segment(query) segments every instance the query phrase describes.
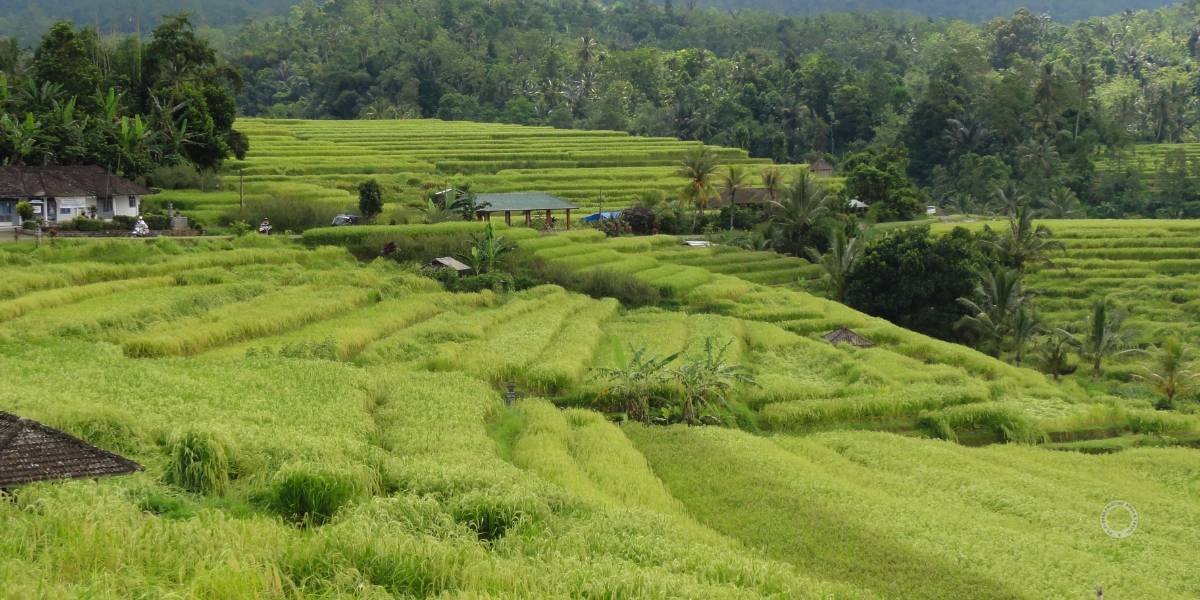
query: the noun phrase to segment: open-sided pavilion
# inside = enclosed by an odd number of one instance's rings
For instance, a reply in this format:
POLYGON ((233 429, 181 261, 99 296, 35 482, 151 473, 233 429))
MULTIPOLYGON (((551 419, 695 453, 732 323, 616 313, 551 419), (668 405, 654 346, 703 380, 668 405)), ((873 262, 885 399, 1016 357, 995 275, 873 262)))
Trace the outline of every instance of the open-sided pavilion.
POLYGON ((523 213, 526 226, 532 226, 532 216, 534 212, 544 213, 547 225, 552 222, 554 212, 562 210, 565 214, 565 228, 571 229, 571 211, 580 207, 558 197, 542 192, 517 192, 515 193, 498 193, 478 194, 477 202, 483 206, 477 210, 481 218, 490 221, 493 214, 503 214, 505 223, 512 226, 512 213, 523 213))

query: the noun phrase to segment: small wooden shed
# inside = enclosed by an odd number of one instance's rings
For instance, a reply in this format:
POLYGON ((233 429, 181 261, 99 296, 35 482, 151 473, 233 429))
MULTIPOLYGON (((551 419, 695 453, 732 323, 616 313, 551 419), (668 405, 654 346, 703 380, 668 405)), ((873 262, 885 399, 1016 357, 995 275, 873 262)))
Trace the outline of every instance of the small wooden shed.
POLYGON ((428 266, 429 269, 434 271, 451 270, 461 275, 472 271, 471 267, 452 257, 440 257, 432 260, 428 266))
POLYGON ((835 172, 834 166, 826 160, 819 159, 810 164, 809 169, 812 174, 823 177, 833 177, 835 172))
POLYGON ((849 344, 856 347, 863 348, 869 348, 874 346, 873 342, 867 338, 848 328, 840 328, 823 336, 825 340, 836 346, 843 344, 849 344))
POLYGON ((39 423, 0 411, 0 488, 7 488, 39 481, 67 479, 83 479, 132 473, 142 468, 138 463, 93 446, 72 436, 39 423))

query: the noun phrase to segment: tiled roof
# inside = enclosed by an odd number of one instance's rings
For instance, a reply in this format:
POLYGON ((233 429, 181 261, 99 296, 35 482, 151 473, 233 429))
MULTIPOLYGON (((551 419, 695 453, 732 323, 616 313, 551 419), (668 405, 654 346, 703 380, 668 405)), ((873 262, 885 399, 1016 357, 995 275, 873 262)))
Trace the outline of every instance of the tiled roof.
POLYGON ((142 468, 137 463, 90 445, 74 437, 36 422, 18 417, 8 413, 0 412, 0 488, 47 480, 89 478, 110 475, 129 474, 142 468))
POLYGON ((127 179, 111 174, 103 167, 92 165, 86 166, 48 166, 40 167, 14 166, 0 167, 0 197, 35 197, 110 196, 150 195, 152 191, 127 179))
POLYGON ((875 344, 865 337, 847 328, 840 328, 825 335, 824 339, 834 345, 846 343, 861 348, 870 348, 875 344))

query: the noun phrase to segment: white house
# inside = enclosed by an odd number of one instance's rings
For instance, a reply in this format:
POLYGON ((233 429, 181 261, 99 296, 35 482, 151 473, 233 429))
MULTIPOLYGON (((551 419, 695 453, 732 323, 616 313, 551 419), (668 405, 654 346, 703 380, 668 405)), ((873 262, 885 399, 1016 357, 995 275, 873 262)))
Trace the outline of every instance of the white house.
POLYGON ((35 216, 50 225, 67 222, 81 216, 111 221, 115 216, 137 217, 140 213, 142 197, 155 193, 145 187, 110 173, 105 168, 93 166, 50 166, 36 167, 16 166, 0 167, 0 228, 12 228, 22 225, 16 210, 17 203, 27 200, 33 208, 35 216))

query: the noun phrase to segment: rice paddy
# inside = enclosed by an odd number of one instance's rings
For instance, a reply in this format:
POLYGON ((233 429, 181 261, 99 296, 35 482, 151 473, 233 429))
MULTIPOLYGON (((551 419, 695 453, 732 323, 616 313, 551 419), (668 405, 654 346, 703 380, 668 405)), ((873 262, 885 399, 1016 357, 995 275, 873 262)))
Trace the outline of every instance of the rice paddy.
POLYGON ((937 342, 756 274, 805 268, 761 253, 678 248, 669 237, 609 240, 588 231, 552 236, 502 231, 531 252, 579 271, 602 268, 631 274, 672 294, 680 309, 632 308, 547 285, 510 293, 453 293, 395 261, 360 262, 342 246, 379 245, 393 236, 445 235, 479 226, 458 224, 423 229, 382 227, 309 231, 301 244, 273 239, 72 242, 0 248, 0 409, 44 422, 138 461, 146 470, 122 478, 35 484, 15 489, 0 504, 0 597, 390 598, 394 597, 817 598, 1079 597, 1101 586, 1115 596, 1137 598, 1191 597, 1200 592, 1195 552, 1200 465, 1191 448, 1138 448, 1107 456, 1050 450, 1041 443, 1147 436, 1176 440, 1200 433, 1200 420, 1108 399, 954 345, 937 342), (590 407, 601 388, 593 369, 616 366, 633 346, 664 356, 695 357, 711 339, 755 378, 728 394, 743 427, 655 427, 615 423, 590 407), (1135 504, 1143 518, 1133 538, 1105 536, 1098 515, 1115 498, 1135 504), (871 348, 832 346, 820 336, 839 326, 851 326, 877 343, 871 348), (510 382, 521 397, 510 407, 502 397, 510 382))
MULTIPOLYGON (((1051 254, 1052 264, 1031 265, 1027 285, 1037 294, 1036 303, 1043 320, 1057 324, 1082 323, 1094 300, 1109 298, 1129 311, 1128 326, 1137 333, 1136 340, 1144 344, 1159 343, 1168 334, 1177 333, 1187 340, 1200 340, 1200 220, 1045 220, 1038 223, 1046 225, 1066 248, 1065 252, 1051 254)), ((989 223, 977 222, 963 225, 978 229, 989 223)), ((947 231, 950 225, 936 225, 934 231, 947 231)), ((1005 227, 1003 223, 991 222, 992 228, 1005 227)))
MULTIPOLYGON (((269 206, 293 204, 329 217, 342 212, 357 212, 357 184, 371 177, 383 184, 388 204, 381 221, 418 219, 420 215, 404 206, 422 206, 426 192, 469 183, 474 192, 544 191, 569 200, 586 211, 621 209, 648 195, 676 199, 685 181, 677 173, 679 160, 698 143, 668 138, 633 137, 621 132, 564 130, 542 127, 428 120, 378 121, 313 121, 242 119, 237 128, 250 137, 251 149, 245 160, 226 163, 221 191, 169 190, 154 198, 162 207, 169 203, 209 227, 232 215, 252 221, 269 206)), ((745 165, 755 186, 759 171, 770 162, 749 157, 742 149, 712 148, 721 165, 745 165)))

